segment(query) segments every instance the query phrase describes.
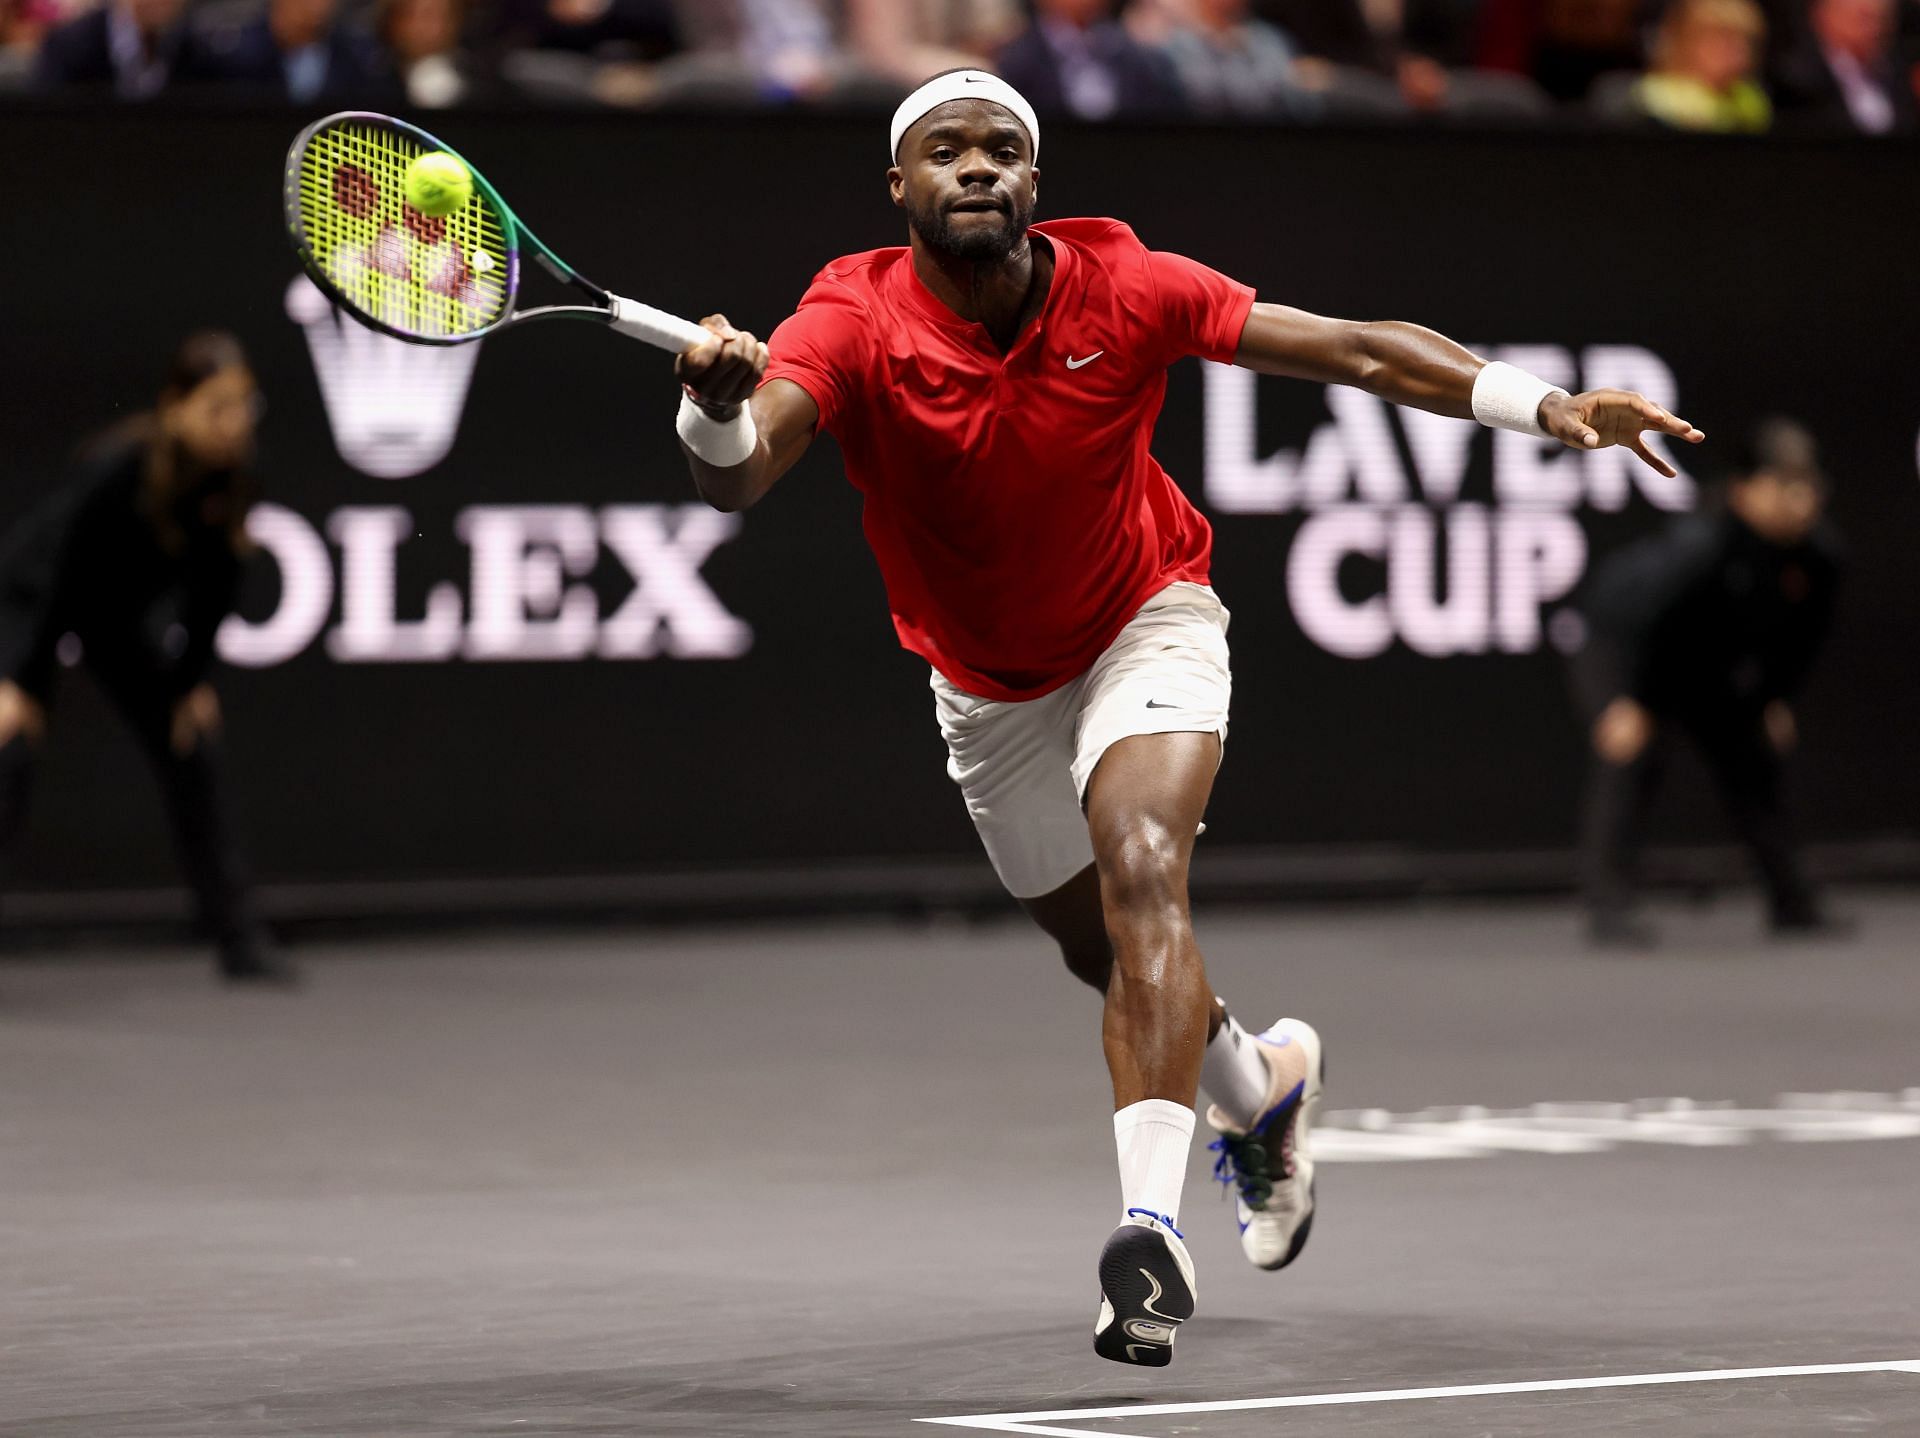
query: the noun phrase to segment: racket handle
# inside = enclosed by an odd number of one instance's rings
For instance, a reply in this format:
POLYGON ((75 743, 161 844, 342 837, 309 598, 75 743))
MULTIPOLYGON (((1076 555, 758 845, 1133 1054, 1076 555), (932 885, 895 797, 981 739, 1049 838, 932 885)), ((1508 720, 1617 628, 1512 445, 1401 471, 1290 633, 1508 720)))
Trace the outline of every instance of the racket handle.
POLYGON ((610 294, 611 327, 619 333, 674 353, 683 353, 715 337, 702 326, 640 302, 610 294))

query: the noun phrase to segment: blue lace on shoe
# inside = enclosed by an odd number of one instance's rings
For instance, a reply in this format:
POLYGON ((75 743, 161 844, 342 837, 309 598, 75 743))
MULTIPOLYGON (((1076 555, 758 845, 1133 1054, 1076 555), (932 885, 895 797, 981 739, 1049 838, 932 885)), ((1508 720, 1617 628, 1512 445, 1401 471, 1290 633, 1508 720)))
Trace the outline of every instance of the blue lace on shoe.
POLYGON ((1149 1218, 1164 1227, 1178 1239, 1184 1242, 1184 1235, 1174 1224, 1168 1216, 1143 1208, 1133 1207, 1126 1210, 1125 1216, 1129 1218, 1137 1216, 1149 1218))
MULTIPOLYGON (((1250 1209, 1261 1210, 1274 1191, 1273 1162, 1275 1155, 1266 1140, 1277 1121, 1291 1114, 1305 1089, 1299 1084, 1244 1135, 1223 1134, 1209 1146, 1209 1151, 1218 1154, 1213 1170, 1214 1179, 1225 1188, 1237 1187, 1241 1198, 1250 1209)), ((1280 1156, 1283 1175, 1288 1166, 1283 1152, 1280 1156)))
POLYGON ((1273 1191, 1273 1183, 1267 1171, 1268 1155, 1265 1146, 1251 1136, 1240 1138, 1223 1135, 1209 1146, 1209 1150, 1218 1154, 1213 1170, 1213 1178, 1226 1189, 1237 1186, 1241 1199, 1252 1209, 1261 1209, 1273 1191))

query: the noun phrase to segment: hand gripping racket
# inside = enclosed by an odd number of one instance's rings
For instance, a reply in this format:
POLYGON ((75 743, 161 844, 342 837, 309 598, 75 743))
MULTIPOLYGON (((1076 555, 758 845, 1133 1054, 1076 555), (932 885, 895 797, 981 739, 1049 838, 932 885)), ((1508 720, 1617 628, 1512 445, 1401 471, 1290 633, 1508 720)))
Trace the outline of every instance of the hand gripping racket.
POLYGON ((545 319, 590 320, 670 352, 684 352, 712 338, 711 332, 690 321, 605 291, 566 265, 526 227, 471 164, 472 196, 450 214, 431 218, 407 202, 406 179, 411 162, 425 152, 455 153, 427 132, 397 119, 369 112, 342 112, 317 121, 298 134, 288 154, 284 184, 285 218, 296 251, 308 275, 336 304, 373 329, 418 344, 448 345, 471 341, 504 327, 545 319), (556 279, 584 293, 590 304, 516 309, 523 249, 556 279))

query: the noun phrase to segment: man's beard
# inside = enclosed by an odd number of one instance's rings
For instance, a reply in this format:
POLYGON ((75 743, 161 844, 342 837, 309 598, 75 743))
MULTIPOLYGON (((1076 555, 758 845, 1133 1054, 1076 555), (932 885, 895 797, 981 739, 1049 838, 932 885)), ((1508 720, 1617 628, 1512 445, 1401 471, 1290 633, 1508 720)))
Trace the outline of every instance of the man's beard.
POLYGON ((1009 199, 1010 210, 1001 213, 1006 223, 999 227, 974 226, 961 231, 952 212, 932 206, 908 209, 909 227, 928 245, 956 259, 974 263, 1003 263, 1016 251, 1025 237, 1032 218, 1033 203, 1009 199))

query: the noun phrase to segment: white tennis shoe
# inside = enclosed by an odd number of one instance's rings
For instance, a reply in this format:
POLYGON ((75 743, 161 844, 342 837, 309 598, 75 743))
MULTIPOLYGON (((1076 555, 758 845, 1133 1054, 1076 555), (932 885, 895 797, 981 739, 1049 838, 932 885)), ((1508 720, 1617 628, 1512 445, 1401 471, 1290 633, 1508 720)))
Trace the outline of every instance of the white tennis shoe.
POLYGON ((1180 1234, 1165 1218, 1142 1209, 1129 1209, 1127 1218, 1105 1243, 1098 1267, 1101 1298, 1094 1339, 1095 1353, 1110 1360, 1141 1366, 1165 1366, 1171 1362, 1172 1347, 1178 1326, 1192 1316, 1195 1309, 1194 1269, 1180 1234))
POLYGON ((1310 1025, 1288 1017, 1255 1037, 1269 1068, 1270 1082, 1265 1104, 1258 1118, 1246 1129, 1235 1124, 1216 1106, 1209 1106, 1208 1122, 1221 1135, 1210 1147, 1219 1155, 1213 1171, 1217 1180, 1236 1189, 1236 1214, 1244 1253, 1256 1267, 1275 1271, 1291 1263, 1305 1246, 1311 1230, 1315 1205, 1314 1170, 1308 1135, 1324 1089, 1324 1059, 1320 1037, 1310 1025))

